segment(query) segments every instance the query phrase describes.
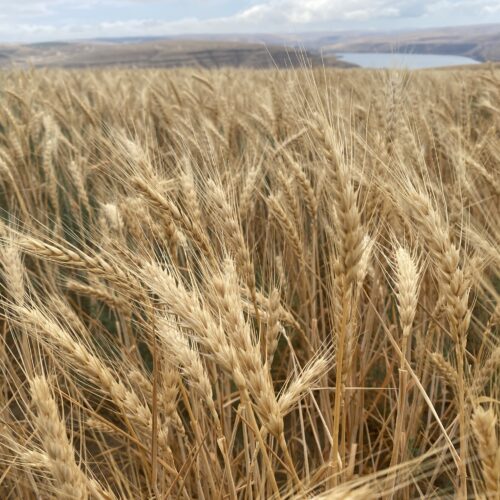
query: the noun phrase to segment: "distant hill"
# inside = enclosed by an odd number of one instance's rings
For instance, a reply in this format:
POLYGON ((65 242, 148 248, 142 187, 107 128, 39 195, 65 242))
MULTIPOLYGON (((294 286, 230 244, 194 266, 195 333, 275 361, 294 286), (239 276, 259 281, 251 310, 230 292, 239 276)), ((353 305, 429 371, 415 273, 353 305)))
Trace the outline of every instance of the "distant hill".
MULTIPOLYGON (((341 52, 397 52, 423 54, 457 55, 470 57, 479 61, 500 61, 500 24, 449 27, 414 30, 401 30, 389 32, 340 31, 336 32, 317 32, 286 34, 253 34, 209 35, 209 40, 214 40, 253 43, 260 42, 277 46, 281 45, 304 48, 313 53, 321 53, 329 55, 341 52)), ((178 39, 187 39, 181 35, 178 39)), ((200 35, 202 39, 208 35, 200 35)), ((195 39, 191 34, 188 38, 195 39)))
POLYGON ((171 37, 181 40, 194 40, 202 38, 220 41, 230 41, 236 43, 264 43, 268 45, 301 48, 317 54, 330 55, 341 52, 399 52, 419 54, 432 54, 453 55, 470 57, 479 61, 500 61, 500 24, 448 27, 427 29, 387 31, 383 32, 349 31, 283 34, 249 34, 215 35, 190 35, 171 37))
POLYGON ((56 67, 73 68, 118 66, 137 67, 159 67, 166 68, 184 66, 211 68, 227 66, 256 68, 283 67, 296 67, 308 64, 315 66, 322 65, 330 67, 352 67, 353 65, 336 58, 335 54, 345 52, 397 52, 421 54, 435 54, 467 56, 482 62, 489 61, 500 62, 500 24, 490 25, 367 33, 359 31, 299 33, 289 34, 257 34, 183 35, 160 37, 127 37, 68 42, 48 42, 20 45, 0 45, 0 67, 13 66, 56 67))
POLYGON ((121 66, 134 67, 155 67, 166 68, 184 66, 211 68, 227 66, 256 68, 285 67, 294 67, 306 65, 323 65, 331 67, 352 67, 353 65, 336 59, 333 55, 322 57, 317 52, 278 45, 265 45, 261 43, 252 43, 233 41, 165 39, 120 39, 116 40, 97 40, 81 42, 69 42, 41 43, 25 45, 10 45, 0 46, 0 66, 22 66, 76 68, 121 66))
POLYGON ((388 33, 362 34, 340 34, 320 37, 305 45, 310 48, 322 49, 325 54, 332 54, 342 52, 400 52, 405 53, 455 55, 470 57, 479 61, 500 61, 500 25, 489 25, 406 31, 388 33))

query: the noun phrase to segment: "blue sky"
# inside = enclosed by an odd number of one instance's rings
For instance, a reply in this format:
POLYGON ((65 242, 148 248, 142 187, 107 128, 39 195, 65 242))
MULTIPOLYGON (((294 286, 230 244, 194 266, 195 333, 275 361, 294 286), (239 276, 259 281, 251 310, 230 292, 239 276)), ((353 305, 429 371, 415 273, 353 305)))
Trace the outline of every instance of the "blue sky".
POLYGON ((500 22, 500 0, 243 0, 239 1, 216 0, 19 0, 0 0, 0 41, 15 42, 28 42, 114 36, 150 36, 189 33, 301 32, 320 30, 342 30, 359 29, 366 30, 416 28, 500 22))

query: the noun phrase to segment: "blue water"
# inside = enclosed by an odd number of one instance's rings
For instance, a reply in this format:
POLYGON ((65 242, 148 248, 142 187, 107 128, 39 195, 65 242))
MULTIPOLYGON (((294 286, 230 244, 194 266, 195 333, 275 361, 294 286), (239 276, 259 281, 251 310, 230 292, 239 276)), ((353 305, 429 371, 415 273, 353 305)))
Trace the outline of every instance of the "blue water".
POLYGON ((467 57, 448 55, 439 55, 392 53, 337 53, 337 57, 347 62, 352 63, 365 68, 404 68, 413 69, 432 68, 461 65, 476 64, 479 62, 467 57))

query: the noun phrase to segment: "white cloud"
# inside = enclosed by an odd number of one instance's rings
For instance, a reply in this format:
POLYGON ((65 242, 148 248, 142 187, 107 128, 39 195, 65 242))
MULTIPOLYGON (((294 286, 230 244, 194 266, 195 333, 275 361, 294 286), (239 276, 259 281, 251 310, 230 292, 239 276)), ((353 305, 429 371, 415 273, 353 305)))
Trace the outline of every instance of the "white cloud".
POLYGON ((166 2, 161 0, 17 0, 0 0, 0 8, 3 14, 7 13, 12 16, 19 15, 37 15, 55 13, 59 10, 68 8, 73 9, 84 9, 95 8, 101 6, 115 6, 119 12, 118 8, 127 4, 157 4, 161 3, 172 4, 175 0, 167 0, 166 2))
POLYGON ((483 10, 484 14, 491 14, 500 13, 500 3, 495 4, 497 5, 489 5, 482 7, 482 12, 483 10))
POLYGON ((339 21, 349 19, 361 19, 380 18, 397 15, 402 11, 401 7, 422 5, 422 3, 411 0, 396 1, 392 0, 273 0, 253 6, 235 17, 245 21, 258 23, 267 21, 285 23, 293 23, 304 24, 331 21, 339 21))
POLYGON ((318 29, 335 29, 421 27, 427 25, 463 23, 500 22, 500 0, 256 0, 251 7, 243 8, 229 16, 220 15, 220 7, 230 5, 229 0, 182 0, 193 7, 189 12, 197 12, 195 5, 210 2, 212 17, 205 19, 190 17, 172 21, 175 9, 179 4, 177 0, 27 0, 0 0, 0 36, 4 39, 18 39, 32 40, 82 38, 108 36, 132 36, 163 35, 185 33, 228 33, 241 32, 304 31, 318 29), (157 7, 158 17, 131 20, 120 15, 126 10, 118 7, 141 4, 157 7), (78 22, 80 9, 87 9, 85 21, 78 22), (106 6, 107 18, 98 16, 100 6, 106 6))
POLYGON ((477 18, 484 14, 500 11, 500 0, 363 0, 269 0, 257 4, 243 11, 235 16, 238 21, 257 24, 265 23, 280 24, 319 24, 358 20, 363 21, 387 19, 393 18, 416 19, 424 17, 431 12, 439 14, 444 19, 447 15, 451 22, 458 16, 470 15, 477 18))

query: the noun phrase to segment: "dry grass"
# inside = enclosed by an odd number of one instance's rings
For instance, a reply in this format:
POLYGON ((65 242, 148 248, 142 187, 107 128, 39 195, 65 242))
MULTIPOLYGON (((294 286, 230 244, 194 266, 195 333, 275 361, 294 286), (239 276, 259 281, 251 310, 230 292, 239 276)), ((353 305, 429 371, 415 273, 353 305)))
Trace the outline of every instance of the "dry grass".
POLYGON ((499 332, 500 72, 490 71, 442 71, 419 73, 315 70, 275 71, 224 70, 210 71, 31 71, 1 73, 0 120, 1 389, 0 498, 230 498, 499 498, 498 400, 499 332))

